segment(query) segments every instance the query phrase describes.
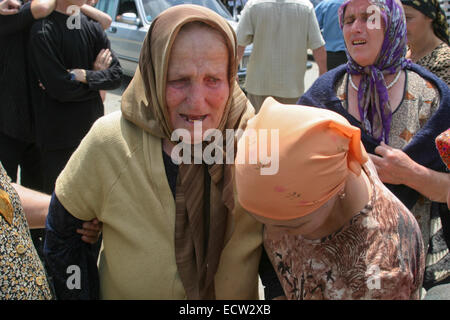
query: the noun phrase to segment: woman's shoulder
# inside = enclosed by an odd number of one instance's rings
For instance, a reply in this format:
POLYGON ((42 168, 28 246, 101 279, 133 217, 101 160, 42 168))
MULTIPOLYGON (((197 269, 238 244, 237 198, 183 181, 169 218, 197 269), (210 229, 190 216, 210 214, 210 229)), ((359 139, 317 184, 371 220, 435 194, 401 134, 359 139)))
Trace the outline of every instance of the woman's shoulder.
POLYGON ((439 92, 435 82, 430 78, 421 74, 415 70, 406 70, 407 74, 407 85, 405 95, 405 100, 425 100, 427 101, 432 100, 435 98, 439 98, 439 92))
POLYGON ((116 145, 124 144, 128 145, 134 150, 133 146, 141 143, 142 139, 142 130, 132 123, 124 118, 119 110, 99 118, 93 125, 85 139, 88 139, 98 147, 100 146, 103 148, 112 147, 116 145))
POLYGON ((417 61, 417 64, 427 67, 429 65, 448 65, 450 58, 450 46, 444 43, 442 43, 438 46, 431 52, 427 55, 421 59, 417 61))

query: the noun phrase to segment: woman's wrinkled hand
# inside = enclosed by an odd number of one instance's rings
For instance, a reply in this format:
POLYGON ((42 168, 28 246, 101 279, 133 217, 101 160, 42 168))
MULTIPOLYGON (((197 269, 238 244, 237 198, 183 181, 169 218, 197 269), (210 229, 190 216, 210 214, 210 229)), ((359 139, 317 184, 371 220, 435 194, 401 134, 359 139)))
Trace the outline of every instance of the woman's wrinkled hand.
POLYGON ((15 0, 3 0, 5 1, 0 1, 0 15, 10 15, 17 14, 19 11, 21 3, 15 0))
POLYGON ((97 56, 97 57, 94 63, 93 69, 96 71, 105 70, 109 68, 111 64, 112 60, 112 58, 111 51, 108 49, 102 49, 97 56))
POLYGON ((371 154, 370 157, 376 167, 379 177, 383 183, 396 184, 406 184, 408 177, 414 169, 415 162, 405 153, 402 150, 391 147, 382 142, 375 150, 376 155, 371 154))
POLYGON ((76 232, 82 235, 81 240, 87 243, 92 244, 96 243, 98 241, 100 234, 102 230, 102 224, 98 219, 94 219, 90 221, 88 221, 83 223, 82 228, 83 229, 77 229, 76 232))

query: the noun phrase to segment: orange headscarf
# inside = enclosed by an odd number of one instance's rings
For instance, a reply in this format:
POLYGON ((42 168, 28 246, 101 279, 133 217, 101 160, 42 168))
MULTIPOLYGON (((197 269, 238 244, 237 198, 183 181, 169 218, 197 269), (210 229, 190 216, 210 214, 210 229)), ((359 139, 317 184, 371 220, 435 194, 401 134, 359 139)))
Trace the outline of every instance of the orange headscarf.
POLYGON ((361 165, 367 161, 367 154, 360 140, 360 129, 350 125, 346 119, 334 112, 323 109, 296 105, 285 105, 278 103, 273 98, 267 98, 257 116, 248 122, 248 126, 239 142, 236 160, 236 179, 238 198, 242 206, 251 213, 275 220, 287 220, 294 219, 307 215, 320 207, 343 188, 350 169, 359 176, 361 170, 361 165), (272 166, 277 160, 278 172, 274 174, 262 174, 261 168, 269 166, 263 155, 259 155, 263 133, 261 129, 267 131, 269 145, 265 150, 276 150, 269 156, 272 166), (253 155, 257 155, 257 164, 250 164, 253 155), (278 130, 278 139, 271 140, 275 135, 273 130, 278 130), (278 142, 278 148, 273 146, 278 142))

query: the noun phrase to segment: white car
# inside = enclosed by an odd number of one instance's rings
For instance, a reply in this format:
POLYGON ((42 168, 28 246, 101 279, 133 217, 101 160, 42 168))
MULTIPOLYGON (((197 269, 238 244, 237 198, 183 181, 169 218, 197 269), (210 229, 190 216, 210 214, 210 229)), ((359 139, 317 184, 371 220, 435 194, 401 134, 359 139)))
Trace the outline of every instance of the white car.
MULTIPOLYGON (((236 20, 219 0, 116 0, 99 0, 96 7, 112 17, 112 23, 110 27, 106 32, 111 44, 112 49, 119 59, 125 75, 133 76, 137 67, 142 45, 153 19, 161 12, 172 6, 183 4, 194 4, 204 6, 216 12, 227 20, 232 27, 236 30, 237 24, 236 20)), ((252 46, 247 46, 238 73, 241 88, 245 80, 246 68, 251 51, 252 46)))

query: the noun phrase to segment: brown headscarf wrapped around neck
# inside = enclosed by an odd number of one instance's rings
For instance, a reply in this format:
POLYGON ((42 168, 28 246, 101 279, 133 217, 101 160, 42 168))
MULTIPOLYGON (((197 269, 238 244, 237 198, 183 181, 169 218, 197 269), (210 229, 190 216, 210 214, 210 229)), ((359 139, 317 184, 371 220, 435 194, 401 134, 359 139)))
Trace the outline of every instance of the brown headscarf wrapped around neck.
MULTIPOLYGON (((193 5, 178 5, 170 8, 163 12, 154 20, 143 44, 139 64, 134 77, 122 98, 122 116, 156 137, 169 140, 173 131, 168 114, 165 97, 168 63, 172 46, 181 27, 191 22, 203 22, 222 34, 226 42, 229 53, 229 72, 230 94, 218 129, 224 132, 225 129, 244 129, 248 119, 254 115, 254 111, 235 80, 238 62, 236 56, 236 36, 230 25, 219 15, 204 7, 193 5)), ((179 273, 188 299, 215 299, 214 277, 218 267, 221 253, 226 241, 226 228, 234 207, 232 167, 225 164, 201 165, 189 164, 180 164, 176 188, 175 256, 179 273), (205 184, 210 184, 209 190, 205 190, 205 184)))

